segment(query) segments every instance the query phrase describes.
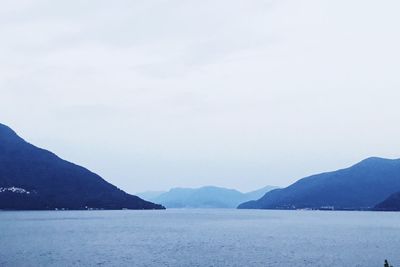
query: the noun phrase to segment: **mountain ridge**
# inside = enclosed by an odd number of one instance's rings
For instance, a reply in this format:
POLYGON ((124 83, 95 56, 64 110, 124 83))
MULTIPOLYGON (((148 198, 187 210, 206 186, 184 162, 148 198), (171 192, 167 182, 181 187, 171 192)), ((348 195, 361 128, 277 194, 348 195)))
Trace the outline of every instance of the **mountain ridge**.
POLYGON ((235 189, 226 188, 209 185, 197 188, 188 188, 180 187, 172 188, 168 191, 154 198, 148 199, 148 200, 157 202, 169 208, 235 208, 242 202, 247 200, 259 198, 266 192, 275 188, 274 186, 267 186, 257 190, 245 193, 243 193, 235 189))
POLYGON ((130 195, 111 184, 95 173, 81 166, 62 159, 52 152, 35 146, 26 141, 8 126, 0 123, 0 209, 55 209, 59 208, 72 209, 163 209, 163 206, 143 200, 136 196, 130 195))
POLYGON ((318 209, 323 209, 327 208, 356 210, 363 209, 371 209, 378 203, 383 200, 390 194, 400 190, 400 159, 386 159, 378 157, 369 157, 347 168, 339 169, 339 170, 312 175, 301 179, 286 188, 271 191, 258 200, 242 203, 237 207, 243 209, 253 208, 266 209, 301 209, 305 208, 318 209))

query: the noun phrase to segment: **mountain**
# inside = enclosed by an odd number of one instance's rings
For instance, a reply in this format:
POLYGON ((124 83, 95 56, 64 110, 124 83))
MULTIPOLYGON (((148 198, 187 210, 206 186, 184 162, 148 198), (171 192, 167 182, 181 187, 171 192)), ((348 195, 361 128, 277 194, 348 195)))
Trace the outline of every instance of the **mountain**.
POLYGON ((374 210, 381 211, 400 211, 400 192, 395 192, 397 193, 392 194, 386 199, 378 204, 374 207, 374 210))
POLYGON ((260 198, 266 194, 266 193, 275 189, 279 189, 277 188, 279 187, 273 186, 268 185, 260 189, 246 193, 245 194, 247 200, 256 200, 260 198))
POLYGON ((0 209, 23 210, 72 209, 161 209, 165 207, 141 199, 136 196, 130 195, 107 182, 97 175, 82 167, 66 161, 48 151, 36 147, 25 141, 7 126, 0 124, 0 209))
POLYGON ((328 209, 353 210, 370 209, 393 193, 400 191, 400 159, 395 160, 372 157, 362 161, 355 165, 348 168, 332 172, 319 174, 304 178, 298 181, 286 188, 273 190, 264 195, 260 200, 242 203, 238 208, 243 209, 302 209, 306 208, 315 209, 328 209))
POLYGON ((134 194, 137 196, 143 199, 151 201, 151 199, 154 199, 163 194, 167 192, 168 191, 147 191, 145 192, 141 192, 134 194))
POLYGON ((205 186, 207 187, 195 188, 174 188, 169 191, 149 200, 154 201, 163 205, 168 208, 236 208, 241 202, 253 199, 257 199, 263 195, 268 191, 277 188, 272 186, 268 186, 259 190, 247 193, 243 193, 236 190, 212 186, 205 186))

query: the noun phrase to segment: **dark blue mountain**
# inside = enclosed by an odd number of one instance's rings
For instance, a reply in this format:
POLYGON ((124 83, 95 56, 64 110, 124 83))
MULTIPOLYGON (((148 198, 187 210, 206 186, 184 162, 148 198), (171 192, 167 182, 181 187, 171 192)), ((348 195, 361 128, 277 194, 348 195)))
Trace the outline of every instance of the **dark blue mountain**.
POLYGON ((165 207, 141 199, 135 196, 128 194, 107 182, 97 175, 82 167, 61 159, 51 152, 38 148, 25 141, 7 126, 0 124, 0 209, 25 210, 58 209, 161 209, 165 207))
POLYGON ((400 192, 395 192, 397 193, 392 194, 386 199, 378 204, 374 207, 374 210, 381 211, 400 211, 400 192))
POLYGON ((362 161, 354 166, 340 170, 311 176, 300 180, 286 188, 274 190, 264 195, 260 200, 242 203, 238 208, 243 209, 326 209, 355 210, 370 209, 387 198, 391 194, 400 191, 400 159, 394 160, 373 157, 362 161))

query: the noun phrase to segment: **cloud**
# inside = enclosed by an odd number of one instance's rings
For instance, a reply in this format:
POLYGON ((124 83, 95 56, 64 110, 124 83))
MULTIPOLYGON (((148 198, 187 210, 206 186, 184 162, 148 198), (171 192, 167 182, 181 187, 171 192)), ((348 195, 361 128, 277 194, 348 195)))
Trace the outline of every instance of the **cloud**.
POLYGON ((86 165, 120 186, 133 192, 145 189, 162 189, 178 185, 216 184, 248 190, 268 184, 284 185, 306 174, 337 168, 371 155, 398 157, 400 127, 396 123, 399 112, 397 101, 400 97, 398 73, 400 58, 398 3, 394 1, 379 3, 375 1, 228 1, 101 1, 59 2, 44 1, 5 1, 0 12, 0 32, 3 40, 0 44, 0 121, 7 123, 29 139, 74 161, 86 165))

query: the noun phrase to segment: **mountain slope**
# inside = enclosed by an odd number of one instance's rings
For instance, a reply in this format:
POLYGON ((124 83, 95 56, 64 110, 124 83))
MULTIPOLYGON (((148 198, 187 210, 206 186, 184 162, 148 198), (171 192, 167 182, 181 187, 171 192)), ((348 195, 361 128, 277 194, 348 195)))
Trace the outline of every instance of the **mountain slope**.
POLYGON ((256 190, 246 193, 245 194, 247 200, 256 200, 260 198, 266 194, 266 193, 271 191, 275 189, 277 189, 279 188, 275 186, 271 186, 269 185, 257 190, 256 190))
POLYGON ((150 200, 160 203, 168 208, 236 208, 241 202, 258 198, 264 194, 269 190, 276 188, 276 187, 269 186, 262 189, 245 194, 236 190, 212 186, 205 186, 207 187, 195 188, 175 188, 150 200))
POLYGON ((388 198, 378 204, 374 207, 374 210, 383 211, 400 211, 400 192, 396 192, 388 197, 388 198))
POLYGON ((162 206, 145 201, 135 196, 126 193, 102 179, 101 177, 84 168, 61 159, 51 152, 38 148, 26 142, 7 126, 0 124, 0 209, 12 209, 19 210, 24 209, 28 210, 33 209, 53 209, 57 208, 74 209, 96 208, 101 209, 162 209, 162 206))
POLYGON ((369 158, 349 168, 331 172, 315 175, 299 180, 287 188, 274 190, 268 193, 260 199, 256 201, 252 201, 241 204, 238 208, 261 209, 294 209, 309 208, 322 209, 328 207, 332 207, 336 209, 368 209, 373 207, 378 203, 382 201, 389 195, 400 190, 400 160, 394 160, 378 158, 369 158))
POLYGON ((135 193, 135 195, 143 199, 150 201, 152 201, 152 199, 154 199, 163 194, 167 192, 165 191, 147 191, 143 192, 135 193))

